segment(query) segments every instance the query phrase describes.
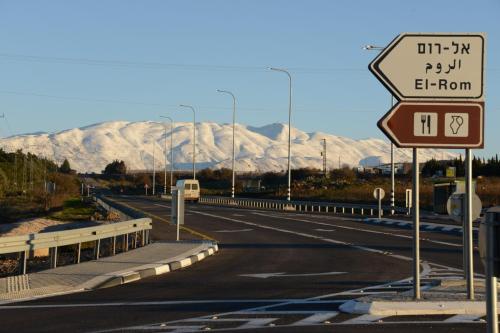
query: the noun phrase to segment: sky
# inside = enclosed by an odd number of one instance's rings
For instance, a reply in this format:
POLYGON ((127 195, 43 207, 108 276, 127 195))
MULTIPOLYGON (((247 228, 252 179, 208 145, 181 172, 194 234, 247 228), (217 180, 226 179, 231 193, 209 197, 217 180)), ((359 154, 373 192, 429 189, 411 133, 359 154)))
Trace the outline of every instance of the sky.
POLYGON ((217 89, 233 91, 237 99, 237 122, 254 126, 288 122, 288 80, 284 73, 270 71, 268 67, 286 68, 291 72, 293 85, 292 125, 308 132, 324 132, 354 138, 385 138, 375 123, 390 109, 391 95, 366 68, 377 52, 362 50, 365 44, 385 46, 401 32, 485 32, 487 36, 486 75, 486 106, 485 149, 475 151, 476 155, 487 157, 500 152, 500 59, 500 0, 426 0, 412 1, 390 0, 369 1, 343 0, 198 0, 162 0, 0 1, 0 115, 4 112, 6 119, 0 119, 0 136, 37 132, 51 132, 113 120, 141 121, 145 120, 160 121, 159 115, 169 115, 176 121, 192 121, 192 114, 178 104, 189 104, 195 106, 197 121, 231 122, 232 101, 228 95, 217 93, 217 89))

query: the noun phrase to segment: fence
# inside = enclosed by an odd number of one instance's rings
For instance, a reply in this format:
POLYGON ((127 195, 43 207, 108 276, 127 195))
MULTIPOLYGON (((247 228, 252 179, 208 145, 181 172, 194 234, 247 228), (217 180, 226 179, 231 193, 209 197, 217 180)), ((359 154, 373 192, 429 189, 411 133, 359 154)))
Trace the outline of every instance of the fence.
MULTIPOLYGON (((275 210, 305 212, 311 212, 326 213, 343 214, 378 215, 378 205, 371 205, 325 202, 299 201, 271 200, 244 198, 233 198, 214 196, 202 196, 198 202, 211 205, 234 206, 248 208, 275 210)), ((400 207, 394 207, 395 213, 408 214, 408 209, 400 207)), ((382 206, 382 215, 391 213, 391 206, 382 206)))

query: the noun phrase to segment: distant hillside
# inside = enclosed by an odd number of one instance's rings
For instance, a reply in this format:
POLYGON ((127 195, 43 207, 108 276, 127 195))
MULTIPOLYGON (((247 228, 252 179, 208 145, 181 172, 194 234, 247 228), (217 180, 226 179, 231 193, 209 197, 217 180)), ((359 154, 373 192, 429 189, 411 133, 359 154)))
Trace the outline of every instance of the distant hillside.
MULTIPOLYGON (((1 139, 0 145, 8 151, 20 149, 42 155, 60 162, 67 157, 73 168, 80 172, 100 172, 110 162, 115 159, 124 160, 129 169, 153 169, 153 146, 157 168, 164 168, 165 138, 164 124, 157 122, 139 122, 113 121, 67 130, 51 135, 41 133, 27 134, 1 139)), ((352 166, 365 165, 369 161, 388 162, 390 152, 390 143, 379 139, 369 139, 357 140, 319 132, 307 133, 292 127, 292 168, 307 167, 322 168, 322 139, 326 137, 328 168, 337 168, 339 164, 352 166)), ((236 131, 236 170, 241 171, 277 171, 286 169, 287 156, 288 126, 276 123, 260 127, 255 127, 237 124, 236 131)), ((231 166, 232 138, 232 125, 206 122, 196 124, 197 168, 218 168, 231 166)), ((172 134, 167 124, 166 151, 169 152, 170 136, 173 135, 174 147, 174 169, 190 170, 192 158, 192 123, 177 123, 172 134)), ((456 154, 441 150, 421 149, 421 161, 433 158, 454 158, 456 154)), ((397 149, 396 161, 411 161, 411 150, 397 149)), ((166 159, 170 164, 170 154, 166 159)))

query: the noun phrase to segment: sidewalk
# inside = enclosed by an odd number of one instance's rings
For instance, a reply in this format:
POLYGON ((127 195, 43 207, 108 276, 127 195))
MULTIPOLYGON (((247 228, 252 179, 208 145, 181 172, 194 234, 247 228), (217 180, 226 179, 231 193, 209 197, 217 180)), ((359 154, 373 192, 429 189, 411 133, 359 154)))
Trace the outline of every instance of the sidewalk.
POLYGON ((163 274, 181 268, 188 266, 209 256, 218 251, 217 243, 209 241, 187 241, 183 242, 158 242, 120 254, 74 265, 64 266, 35 273, 4 278, 0 278, 0 304, 10 303, 20 301, 102 288, 118 285, 138 280, 146 277, 163 274))

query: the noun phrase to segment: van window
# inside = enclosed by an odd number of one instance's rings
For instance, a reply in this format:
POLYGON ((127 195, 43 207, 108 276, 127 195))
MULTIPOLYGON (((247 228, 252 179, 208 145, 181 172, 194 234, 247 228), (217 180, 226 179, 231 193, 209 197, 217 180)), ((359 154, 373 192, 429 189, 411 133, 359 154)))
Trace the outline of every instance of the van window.
POLYGON ((191 190, 191 185, 189 184, 185 184, 185 188, 184 186, 185 190, 191 190))
POLYGON ((198 184, 192 184, 192 190, 198 190, 198 184))

